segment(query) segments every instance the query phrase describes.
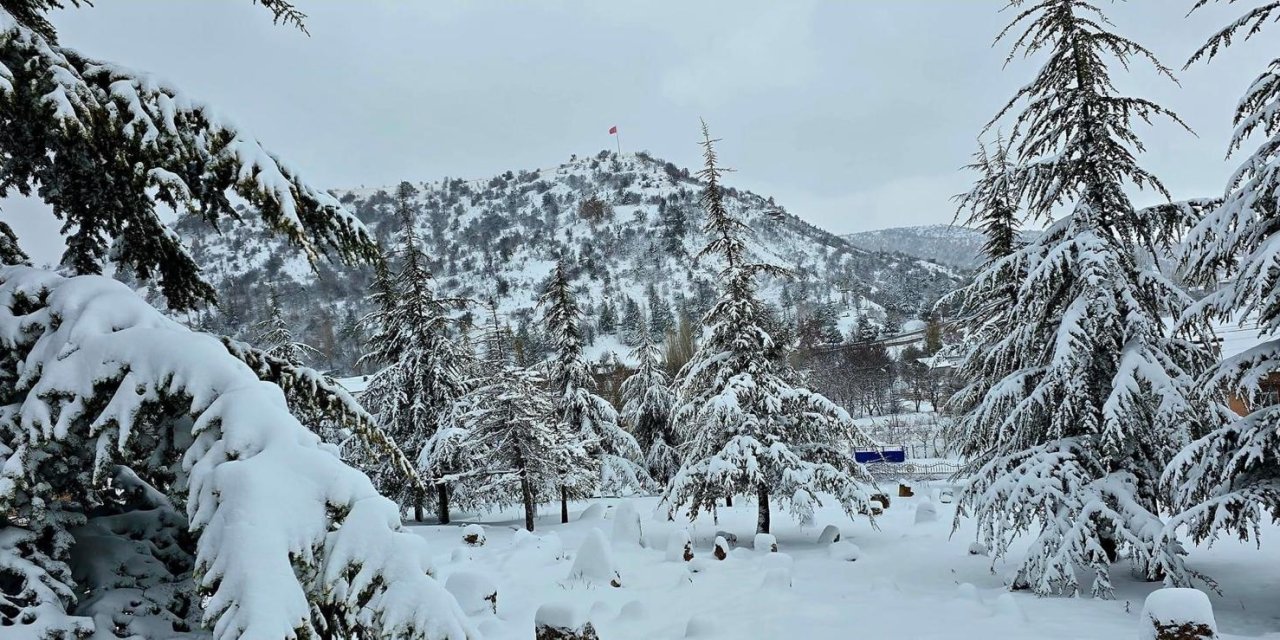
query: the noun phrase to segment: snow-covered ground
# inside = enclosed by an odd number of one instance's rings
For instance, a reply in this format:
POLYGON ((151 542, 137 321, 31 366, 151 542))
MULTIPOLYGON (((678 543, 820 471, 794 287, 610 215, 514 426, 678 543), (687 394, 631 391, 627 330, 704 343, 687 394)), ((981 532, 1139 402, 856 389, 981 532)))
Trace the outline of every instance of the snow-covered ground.
MULTIPOLYGON (((718 526, 708 517, 692 525, 686 521, 668 522, 655 497, 634 500, 643 528, 644 548, 632 545, 614 534, 614 508, 622 501, 609 499, 574 505, 569 525, 559 525, 558 511, 544 506, 534 534, 517 532, 517 513, 458 518, 458 525, 413 527, 430 542, 442 579, 458 574, 462 594, 473 590, 479 575, 498 587, 497 616, 484 611, 474 617, 486 639, 532 639, 535 610, 542 604, 569 604, 590 617, 604 640, 656 640, 692 637, 709 639, 870 640, 1136 639, 1144 598, 1159 585, 1132 581, 1122 561, 1114 570, 1118 599, 1041 598, 1025 593, 1008 593, 1002 580, 1019 558, 997 562, 967 553, 975 535, 971 524, 950 535, 955 505, 938 502, 939 482, 931 488, 918 488, 914 498, 894 498, 874 530, 864 517, 852 522, 835 508, 820 510, 813 527, 802 528, 778 513, 773 519, 779 554, 752 551, 756 506, 748 500, 721 512, 718 526), (596 529, 602 531, 623 586, 615 588, 603 579, 572 578, 578 550, 596 529), (672 533, 687 528, 692 535, 695 562, 668 561, 667 542, 672 533), (833 524, 860 550, 857 561, 846 561, 852 550, 844 544, 835 552, 817 541, 823 526, 833 524), (717 529, 737 534, 738 545, 724 562, 711 554, 717 529), (471 548, 461 541, 465 524, 483 522, 487 544, 471 548), (927 499, 937 508, 937 520, 916 523, 916 508, 927 499)), ((1190 564, 1218 580, 1224 594, 1211 597, 1223 638, 1280 637, 1280 547, 1242 544, 1227 540, 1208 550, 1193 549, 1190 564)), ((598 549, 588 549, 596 575, 610 575, 598 549)), ((1263 535, 1272 544, 1278 531, 1271 529, 1263 535)))

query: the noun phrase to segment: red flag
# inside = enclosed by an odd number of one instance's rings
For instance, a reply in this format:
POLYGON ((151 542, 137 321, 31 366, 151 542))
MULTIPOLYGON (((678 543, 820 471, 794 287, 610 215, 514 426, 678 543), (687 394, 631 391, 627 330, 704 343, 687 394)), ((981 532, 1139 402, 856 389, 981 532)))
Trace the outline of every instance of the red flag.
POLYGON ((611 135, 615 135, 618 133, 618 129, 616 125, 612 126, 609 130, 609 134, 611 135))

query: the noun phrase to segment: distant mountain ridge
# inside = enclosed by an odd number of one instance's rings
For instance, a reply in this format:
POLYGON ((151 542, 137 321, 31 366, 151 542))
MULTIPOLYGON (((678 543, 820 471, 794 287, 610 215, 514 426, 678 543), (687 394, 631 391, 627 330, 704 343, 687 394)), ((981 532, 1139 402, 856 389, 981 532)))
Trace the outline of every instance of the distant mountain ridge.
MULTIPOLYGON (((495 300, 503 317, 536 357, 541 350, 534 304, 555 259, 564 257, 572 268, 593 354, 627 352, 637 323, 661 332, 670 329, 681 315, 698 319, 716 297, 718 265, 693 259, 706 240, 701 230, 705 217, 699 201, 702 185, 692 172, 648 155, 603 152, 546 169, 506 172, 485 180, 448 179, 415 185, 416 226, 442 293, 483 301, 495 300)), ((892 327, 915 318, 937 298, 959 285, 965 273, 940 262, 862 248, 791 215, 771 198, 731 187, 726 193, 729 206, 748 223, 750 259, 771 262, 792 271, 794 278, 762 282, 762 295, 780 321, 795 325, 798 318, 819 312, 842 333, 863 319, 892 327)), ((369 311, 370 268, 323 264, 314 273, 300 254, 261 228, 257 217, 250 216, 220 234, 199 219, 186 218, 173 225, 219 291, 220 306, 190 320, 208 329, 249 339, 266 312, 266 287, 278 288, 295 334, 320 351, 314 366, 346 373, 355 371, 365 330, 358 320, 369 311)), ((399 222, 393 212, 395 186, 334 191, 388 248, 398 241, 399 222)), ((478 322, 484 312, 478 308, 472 311, 478 322)))
POLYGON ((958 225, 935 224, 929 225, 889 228, 843 235, 845 240, 860 248, 871 251, 896 252, 965 269, 974 269, 982 263, 982 250, 986 240, 981 231, 958 225))

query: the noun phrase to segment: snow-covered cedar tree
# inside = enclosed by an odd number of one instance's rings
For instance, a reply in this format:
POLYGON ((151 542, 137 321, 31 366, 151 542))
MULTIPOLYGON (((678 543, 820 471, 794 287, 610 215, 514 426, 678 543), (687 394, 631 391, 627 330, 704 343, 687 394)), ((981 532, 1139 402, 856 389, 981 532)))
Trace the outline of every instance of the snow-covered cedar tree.
MULTIPOLYGON (((376 309, 368 321, 374 327, 367 358, 384 368, 374 374, 360 400, 378 419, 383 431, 413 458, 429 463, 439 462, 448 466, 448 457, 437 457, 438 447, 433 447, 433 455, 421 456, 424 447, 441 426, 453 403, 468 391, 464 371, 468 354, 449 336, 453 313, 465 306, 465 300, 439 297, 427 260, 417 241, 413 207, 414 187, 405 181, 396 192, 396 206, 401 225, 400 268, 387 282, 381 274, 374 294, 376 309)), ((383 494, 414 510, 415 520, 423 519, 423 501, 427 499, 390 464, 375 466, 371 476, 383 494)), ((442 523, 449 522, 449 485, 431 479, 454 472, 452 468, 419 468, 437 498, 437 513, 442 523)))
POLYGON ((796 376, 785 360, 785 346, 776 342, 763 325, 763 308, 756 292, 758 275, 786 276, 786 272, 771 265, 750 263, 746 261, 745 226, 726 206, 713 142, 704 122, 702 146, 706 165, 699 174, 705 186, 702 199, 708 217, 703 230, 711 238, 696 259, 717 259, 721 264, 721 294, 703 318, 706 338, 675 379, 674 429, 685 440, 683 464, 669 483, 664 496, 673 512, 687 505, 692 518, 705 509, 714 513, 719 503, 738 492, 754 496, 758 499, 758 532, 770 531, 770 500, 782 503, 802 522, 810 522, 823 494, 829 494, 850 515, 869 511, 867 486, 874 482, 850 454, 851 446, 871 444, 845 411, 821 395, 793 385, 796 376))
MULTIPOLYGON (((1280 404, 1263 400, 1259 387, 1280 367, 1280 251, 1276 242, 1280 239, 1280 62, 1273 61, 1247 88, 1236 109, 1229 151, 1236 154, 1253 138, 1261 140, 1255 152, 1244 160, 1228 182, 1225 201, 1201 221, 1185 238, 1183 259, 1189 277, 1217 291, 1203 299, 1189 314, 1231 321, 1248 318, 1257 322, 1263 343, 1225 361, 1200 384, 1204 393, 1214 398, 1230 389, 1250 397, 1253 411, 1201 436, 1175 458, 1164 475, 1180 514, 1169 522, 1169 532, 1185 525, 1195 540, 1211 540, 1224 531, 1245 539, 1256 535, 1263 516, 1280 520, 1280 404)), ((1188 62, 1213 59, 1237 37, 1245 41, 1280 14, 1280 2, 1265 2, 1215 34, 1188 62)))
POLYGON ((281 359, 293 365, 302 365, 306 356, 316 352, 314 348, 295 339, 284 317, 284 311, 280 303, 278 288, 270 285, 268 294, 267 317, 256 326, 255 343, 270 356, 281 359))
MULTIPOLYGON (((13 0, 0 5, 0 195, 36 193, 60 220, 67 240, 62 264, 73 273, 98 274, 109 260, 144 280, 156 282, 171 308, 182 311, 213 300, 214 292, 177 236, 161 219, 156 207, 171 207, 215 224, 238 219, 230 193, 247 201, 273 231, 283 234, 314 263, 324 252, 347 259, 367 260, 376 256, 376 245, 364 227, 329 194, 304 182, 296 171, 204 105, 151 75, 90 58, 59 43, 44 13, 62 4, 54 0, 13 0)), ((282 21, 298 23, 301 18, 287 2, 265 2, 282 21)), ((3 254, 12 254, 11 238, 2 235, 3 254)))
MULTIPOLYGON (((599 461, 600 477, 599 489, 607 494, 634 493, 650 484, 651 480, 644 468, 644 455, 635 438, 619 425, 617 412, 609 402, 593 392, 596 382, 592 375, 591 365, 583 355, 583 340, 581 330, 581 315, 564 261, 560 259, 554 269, 539 301, 545 329, 552 343, 552 355, 548 365, 549 384, 556 401, 557 411, 567 429, 578 434, 577 439, 587 444, 589 453, 599 461)), ((562 515, 567 516, 565 496, 562 496, 562 515)))
POLYGON ((1095 3, 1084 0, 1015 0, 1008 5, 1017 13, 1000 37, 1014 40, 1010 56, 1042 54, 1045 62, 987 126, 1011 119, 1009 146, 1016 155, 1016 194, 1030 220, 1048 225, 1039 237, 988 266, 978 281, 989 301, 1002 294, 1004 271, 1020 275, 1014 302, 994 314, 979 314, 974 339, 988 341, 978 362, 968 361, 964 370, 978 373, 982 396, 962 399, 964 436, 958 444, 972 478, 962 495, 963 509, 977 520, 980 537, 1000 558, 1016 537, 1034 536, 1013 585, 1043 594, 1077 594, 1077 570, 1093 573, 1092 594, 1111 596, 1110 566, 1123 548, 1139 573, 1183 583, 1190 577, 1179 556, 1162 547, 1160 470, 1213 413, 1196 392, 1196 378, 1212 363, 1207 325, 1192 321, 1171 329, 1164 318, 1181 316, 1191 299, 1159 271, 1157 258, 1195 218, 1198 207, 1174 204, 1138 211, 1129 200, 1128 189, 1149 189, 1168 199, 1163 185, 1136 161, 1143 148, 1133 124, 1164 116, 1181 125, 1176 115, 1149 100, 1118 95, 1109 65, 1129 66, 1135 59, 1150 62, 1160 75, 1172 76, 1146 48, 1117 34, 1095 3), (980 324, 1001 320, 1003 335, 995 339, 980 324))
POLYGON ((534 531, 537 504, 549 501, 557 492, 571 499, 590 497, 598 480, 598 462, 589 455, 587 447, 595 443, 586 441, 559 418, 556 404, 546 389, 546 381, 533 371, 516 367, 505 358, 486 357, 489 370, 483 382, 456 403, 451 423, 466 434, 461 456, 470 463, 463 468, 460 483, 476 501, 494 505, 519 504, 523 506, 526 530, 534 531))
POLYGON ((638 363, 636 371, 624 381, 621 387, 622 410, 621 417, 623 424, 628 427, 645 452, 645 463, 650 476, 663 486, 673 477, 680 465, 680 456, 677 450, 678 442, 670 420, 675 398, 664 365, 660 359, 660 349, 648 332, 641 335, 640 345, 633 350, 631 357, 638 363))
POLYGON ((402 529, 395 504, 379 496, 366 476, 347 466, 289 414, 281 388, 263 381, 215 337, 194 333, 159 313, 124 285, 102 276, 63 277, 26 266, 0 267, 0 378, 4 388, 0 421, 0 625, 6 638, 80 637, 87 633, 136 637, 174 637, 189 632, 222 640, 295 637, 464 639, 478 637, 450 595, 431 576, 430 554, 422 538, 402 529))
POLYGON ((314 424, 303 421, 303 425, 317 432, 325 442, 334 445, 344 459, 351 457, 364 461, 362 456, 351 453, 353 449, 366 456, 372 454, 390 463, 407 483, 422 484, 415 465, 382 430, 374 416, 370 415, 345 389, 330 377, 318 371, 274 357, 248 344, 226 337, 220 337, 229 354, 245 363, 263 381, 277 385, 282 389, 291 412, 295 416, 312 420, 314 424))

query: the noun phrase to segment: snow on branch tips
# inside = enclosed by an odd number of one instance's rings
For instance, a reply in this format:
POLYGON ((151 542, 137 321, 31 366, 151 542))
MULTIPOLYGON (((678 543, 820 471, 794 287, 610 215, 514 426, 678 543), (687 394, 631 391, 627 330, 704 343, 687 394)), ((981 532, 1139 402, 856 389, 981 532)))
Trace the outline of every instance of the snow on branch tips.
POLYGON ((154 624, 176 631, 206 628, 216 640, 321 636, 461 640, 477 637, 454 600, 433 577, 425 540, 402 529, 396 505, 377 494, 367 477, 344 464, 289 413, 281 388, 263 381, 214 337, 192 332, 154 310, 125 286, 102 276, 61 277, 46 271, 18 266, 0 268, 0 373, 8 389, 0 418, 0 513, 10 514, 0 523, 0 574, 18 580, 0 579, 0 602, 25 602, 18 616, 0 606, 1 621, 36 636, 116 621, 126 635, 153 637, 154 624), (111 595, 125 588, 141 591, 155 606, 138 607, 139 598, 111 595), (115 576, 122 565, 145 575, 115 576), (149 555, 164 562, 124 559, 149 555), (160 590, 189 597, 164 597, 160 590))
MULTIPOLYGON (((181 242, 162 222, 156 208, 166 206, 193 214, 213 224, 240 217, 228 196, 233 193, 247 201, 273 230, 285 236, 314 263, 328 251, 345 260, 373 260, 377 245, 362 224, 331 195, 305 182, 299 174, 241 129, 168 84, 142 72, 89 58, 57 43, 5 9, 0 11, 0 195, 37 193, 65 223, 68 235, 63 264, 81 274, 100 273, 108 261, 127 267, 143 280, 155 280, 172 308, 184 311, 213 299, 213 290, 181 242)), ((278 18, 291 22, 286 2, 270 3, 278 18)))

